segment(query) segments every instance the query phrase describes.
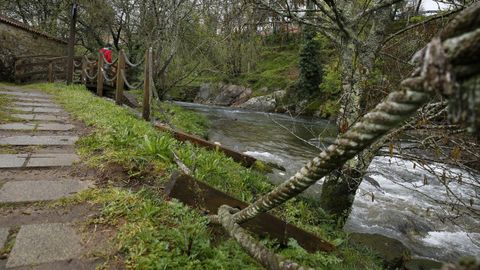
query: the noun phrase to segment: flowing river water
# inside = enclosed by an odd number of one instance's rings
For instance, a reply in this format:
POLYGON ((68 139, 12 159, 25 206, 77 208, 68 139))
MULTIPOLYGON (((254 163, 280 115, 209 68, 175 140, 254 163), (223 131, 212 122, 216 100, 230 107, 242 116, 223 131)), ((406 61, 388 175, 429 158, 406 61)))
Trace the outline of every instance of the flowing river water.
MULTIPOLYGON (((473 203, 473 207, 480 209, 478 200, 480 193, 476 185, 468 184, 480 179, 480 175, 472 175, 465 171, 442 164, 433 162, 420 166, 408 160, 388 156, 376 156, 369 168, 366 178, 371 181, 363 181, 356 195, 352 211, 347 221, 344 229, 368 239, 381 250, 387 245, 383 237, 375 238, 375 234, 400 241, 414 257, 445 261, 456 261, 459 257, 471 255, 480 257, 480 221, 468 214, 460 215, 458 211, 453 219, 448 204, 456 200, 468 201, 472 198, 477 198, 473 203), (461 179, 461 181, 452 181, 448 186, 453 192, 448 192, 438 176, 445 173, 448 179, 461 179)), ((240 110, 234 108, 211 106, 190 103, 176 102, 182 107, 205 115, 211 123, 209 134, 209 140, 218 142, 235 150, 255 157, 262 160, 276 163, 286 168, 286 172, 276 171, 268 177, 275 183, 285 181, 308 161, 319 153, 320 149, 330 144, 336 135, 336 126, 323 119, 292 117, 282 114, 273 114, 240 110)), ((320 196, 321 180, 315 186, 310 188, 306 195, 315 198, 320 196)))

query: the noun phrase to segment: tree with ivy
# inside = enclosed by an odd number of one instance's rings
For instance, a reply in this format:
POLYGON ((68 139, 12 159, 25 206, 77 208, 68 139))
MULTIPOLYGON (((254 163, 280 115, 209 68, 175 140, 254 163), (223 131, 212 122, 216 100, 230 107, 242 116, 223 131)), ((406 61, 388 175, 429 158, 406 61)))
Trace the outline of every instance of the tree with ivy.
MULTIPOLYGON (((315 27, 309 24, 305 24, 303 29, 304 33, 303 42, 299 57, 300 77, 298 83, 298 95, 301 97, 308 97, 314 95, 319 90, 319 86, 322 80, 322 68, 319 59, 319 49, 320 45, 316 38, 317 32, 315 27)), ((307 16, 311 16, 311 14, 307 12, 307 16)))
POLYGON ((306 97, 314 95, 318 90, 320 84, 322 80, 322 72, 320 63, 319 58, 319 42, 315 39, 316 33, 315 28, 307 24, 304 29, 304 42, 301 49, 300 54, 299 64, 300 68, 300 76, 298 84, 298 90, 301 91, 299 94, 306 97))

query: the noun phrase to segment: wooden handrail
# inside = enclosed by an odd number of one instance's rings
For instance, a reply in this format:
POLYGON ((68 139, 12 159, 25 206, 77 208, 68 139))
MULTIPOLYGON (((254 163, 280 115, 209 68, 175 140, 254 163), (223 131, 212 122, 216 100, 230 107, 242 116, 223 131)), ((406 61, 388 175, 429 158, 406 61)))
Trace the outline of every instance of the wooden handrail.
POLYGON ((143 104, 142 117, 147 121, 151 120, 150 119, 151 110, 150 103, 150 99, 152 91, 152 87, 151 83, 152 79, 152 48, 149 48, 145 53, 144 84, 143 104))
POLYGON ((101 97, 103 96, 103 84, 104 80, 103 73, 103 67, 104 65, 103 60, 103 56, 99 51, 98 55, 97 66, 98 64, 97 73, 97 95, 101 97))

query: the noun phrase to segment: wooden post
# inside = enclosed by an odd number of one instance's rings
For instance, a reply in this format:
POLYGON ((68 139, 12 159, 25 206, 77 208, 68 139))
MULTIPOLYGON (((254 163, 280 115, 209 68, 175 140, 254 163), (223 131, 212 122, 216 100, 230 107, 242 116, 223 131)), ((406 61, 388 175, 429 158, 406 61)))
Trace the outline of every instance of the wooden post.
POLYGON ((74 55, 75 35, 75 31, 77 16, 77 5, 76 0, 73 0, 71 14, 70 26, 70 30, 68 46, 67 70, 67 74, 66 81, 67 79, 67 84, 71 84, 73 82, 74 64, 74 55))
POLYGON ((54 82, 53 67, 53 61, 50 61, 48 67, 48 81, 49 83, 53 83, 54 82))
POLYGON ((152 73, 152 48, 148 48, 146 52, 145 57, 144 87, 143 108, 143 113, 142 115, 145 120, 148 121, 150 120, 151 107, 150 106, 150 99, 152 91, 151 87, 152 73))
POLYGON ((87 75, 86 77, 87 71, 87 65, 88 65, 87 61, 86 56, 84 56, 82 57, 81 68, 81 83, 85 85, 87 84, 87 75))
POLYGON ((119 105, 123 105, 123 101, 124 79, 122 73, 125 69, 125 54, 123 49, 122 49, 119 54, 118 58, 117 69, 116 92, 115 98, 116 100, 116 104, 119 105))
POLYGON ((104 79, 103 74, 103 57, 101 53, 99 51, 98 55, 97 68, 97 95, 101 97, 102 95, 103 97, 103 83, 104 79))

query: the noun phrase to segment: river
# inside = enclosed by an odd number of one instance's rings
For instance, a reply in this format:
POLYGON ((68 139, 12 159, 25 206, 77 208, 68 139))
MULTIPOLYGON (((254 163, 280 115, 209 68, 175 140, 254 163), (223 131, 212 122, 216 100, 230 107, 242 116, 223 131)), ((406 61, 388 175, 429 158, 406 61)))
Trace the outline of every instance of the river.
MULTIPOLYGON (((433 162, 420 166, 407 160, 386 155, 375 157, 368 170, 367 177, 372 181, 363 181, 356 195, 353 207, 344 229, 351 232, 363 234, 377 234, 398 240, 409 249, 413 257, 445 261, 453 261, 462 256, 472 255, 480 258, 480 220, 474 218, 466 212, 452 212, 444 205, 461 200, 468 203, 474 197, 473 207, 480 209, 479 199, 480 193, 477 185, 471 185, 474 181, 480 179, 480 175, 472 175, 465 171, 442 164, 433 162), (462 179, 448 184, 449 190, 444 187, 439 176, 445 172, 447 179, 462 179)), ((233 108, 203 105, 190 103, 176 102, 180 106, 205 115, 211 123, 209 139, 262 160, 274 162, 285 167, 286 172, 278 171, 268 176, 272 182, 278 183, 287 179, 309 160, 317 155, 319 151, 333 141, 337 131, 335 125, 323 119, 302 117, 291 117, 287 115, 247 111, 233 108)), ((313 197, 319 197, 321 188, 321 180, 306 195, 313 197)))

